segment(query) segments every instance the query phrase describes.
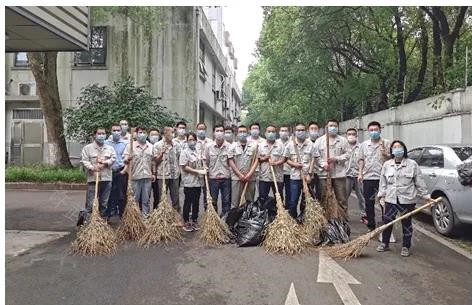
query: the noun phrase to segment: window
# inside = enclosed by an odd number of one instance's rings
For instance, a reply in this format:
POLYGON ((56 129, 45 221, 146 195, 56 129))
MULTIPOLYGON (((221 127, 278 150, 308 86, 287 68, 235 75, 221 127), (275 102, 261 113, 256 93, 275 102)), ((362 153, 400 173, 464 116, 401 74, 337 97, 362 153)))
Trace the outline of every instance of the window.
POLYGON ((90 51, 84 51, 76 52, 74 58, 74 64, 77 66, 103 66, 106 64, 107 40, 107 31, 106 27, 92 27, 91 32, 90 51))
POLYGON ((420 166, 431 167, 436 167, 443 168, 444 166, 444 156, 442 150, 443 149, 435 148, 426 148, 423 153, 423 154, 419 163, 420 166))
POLYGON ((409 158, 419 163, 420 158, 423 150, 422 148, 417 148, 408 152, 408 158, 409 158))
POLYGON ((199 60, 199 64, 200 78, 205 82, 207 79, 207 75, 208 75, 205 68, 205 48, 202 40, 200 40, 199 47, 200 45, 199 60))
POLYGON ((25 52, 17 52, 19 53, 15 53, 15 57, 14 64, 15 67, 27 67, 28 65, 27 53, 25 52))
POLYGON ((214 93, 216 90, 216 72, 215 65, 213 65, 212 72, 212 89, 214 93))
POLYGON ((452 148, 461 161, 465 161, 467 159, 472 156, 472 147, 469 147, 465 146, 463 147, 452 147, 452 148))
POLYGON ((200 40, 199 45, 200 49, 200 53, 199 56, 200 60, 204 65, 205 61, 205 48, 204 44, 202 40, 200 40))

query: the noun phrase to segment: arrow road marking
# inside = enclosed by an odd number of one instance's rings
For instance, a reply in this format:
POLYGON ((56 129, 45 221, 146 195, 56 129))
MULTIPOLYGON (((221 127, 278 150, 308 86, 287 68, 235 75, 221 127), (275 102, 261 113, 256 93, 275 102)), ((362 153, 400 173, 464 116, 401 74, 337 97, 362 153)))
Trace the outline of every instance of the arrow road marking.
POLYGON ((294 286, 293 281, 290 286, 289 293, 288 291, 287 297, 285 303, 285 305, 300 305, 300 304, 297 297, 294 286))
POLYGON ((320 250, 319 255, 319 268, 318 273, 317 282, 324 283, 333 283, 334 286, 342 301, 346 305, 361 305, 359 301, 351 289, 349 284, 362 284, 339 265, 330 257, 324 252, 320 250))

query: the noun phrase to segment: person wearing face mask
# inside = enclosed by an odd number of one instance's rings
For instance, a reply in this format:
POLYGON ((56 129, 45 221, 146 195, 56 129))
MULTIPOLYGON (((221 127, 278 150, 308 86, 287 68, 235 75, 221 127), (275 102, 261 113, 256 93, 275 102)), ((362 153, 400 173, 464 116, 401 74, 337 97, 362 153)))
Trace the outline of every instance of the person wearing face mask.
POLYGON ((111 132, 112 140, 106 140, 104 144, 111 146, 115 150, 116 159, 111 168, 112 172, 112 182, 111 191, 107 207, 107 216, 110 217, 117 215, 122 216, 124 210, 125 196, 125 192, 124 192, 127 181, 127 173, 121 173, 125 166, 123 156, 125 149, 128 143, 128 141, 121 138, 121 128, 120 124, 113 124, 111 128, 111 132))
POLYGON ((363 192, 366 208, 366 212, 368 220, 367 226, 369 230, 374 230, 376 226, 375 213, 375 196, 378 191, 381 170, 384 162, 390 158, 388 151, 388 147, 390 146, 390 141, 381 137, 381 127, 380 123, 376 121, 373 121, 368 124, 368 130, 370 138, 362 143, 359 148, 359 168, 358 181, 363 183, 363 192))
MULTIPOLYGON (((282 198, 283 201, 285 196, 288 200, 290 197, 290 180, 291 166, 284 162, 283 167, 283 180, 282 187, 279 191, 282 198)), ((284 151, 290 140, 290 129, 288 125, 281 125, 279 132, 280 139, 280 143, 284 145, 284 151)))
POLYGON ((150 206, 149 201, 150 199, 151 185, 155 178, 152 174, 152 169, 153 147, 147 140, 147 130, 142 127, 137 127, 135 129, 137 141, 133 143, 133 152, 131 156, 131 143, 128 144, 124 153, 125 159, 125 163, 128 164, 132 159, 131 173, 131 177, 134 196, 139 205, 141 211, 144 216, 148 217, 150 213, 150 206))
POLYGON ((254 142, 248 143, 247 139, 248 139, 247 127, 241 124, 238 128, 237 141, 232 144, 230 148, 232 158, 229 159, 229 164, 232 170, 231 180, 231 205, 233 208, 239 206, 240 200, 244 186, 247 182, 247 187, 245 195, 245 200, 250 201, 254 201, 255 189, 255 184, 256 182, 254 174, 257 164, 255 163, 251 165, 257 146, 254 142))
POLYGON ((153 145, 153 154, 157 167, 156 177, 158 181, 158 186, 161 191, 162 189, 163 178, 165 179, 166 189, 170 192, 170 196, 174 209, 180 213, 179 188, 179 184, 180 172, 177 146, 174 143, 174 128, 167 126, 163 128, 163 138, 153 145))
MULTIPOLYGON (((401 215, 413 211, 419 199, 430 201, 432 200, 422 176, 421 171, 418 165, 415 161, 408 158, 407 149, 405 145, 402 141, 394 140, 390 146, 391 159, 384 163, 381 170, 378 196, 380 204, 385 206, 384 223, 389 223, 396 218, 397 213, 401 215)), ((411 216, 401 221, 403 234, 403 243, 400 255, 406 257, 410 255, 411 240, 413 230, 411 216)), ((389 250, 389 244, 392 228, 391 226, 382 232, 382 242, 377 248, 377 252, 383 252, 389 250)))
POLYGON ((107 218, 107 205, 110 194, 112 182, 112 166, 117 158, 113 147, 105 144, 106 136, 105 128, 101 127, 98 127, 95 132, 94 141, 83 148, 81 154, 81 163, 87 172, 87 191, 85 207, 85 212, 81 214, 78 224, 79 225, 88 220, 92 212, 92 205, 95 194, 95 186, 96 172, 100 172, 100 180, 98 188, 99 209, 100 214, 103 218, 107 218))
POLYGON ((320 170, 320 178, 321 190, 325 189, 329 172, 335 196, 340 208, 342 209, 344 218, 348 220, 348 210, 346 194, 346 168, 347 162, 350 156, 350 147, 347 139, 339 135, 338 132, 339 122, 335 119, 329 119, 326 125, 327 134, 317 139, 314 145, 314 156, 320 170), (327 140, 329 144, 329 157, 327 160, 327 140))
POLYGON ((185 147, 187 139, 186 138, 186 132, 187 134, 186 128, 187 126, 185 122, 181 121, 176 124, 176 136, 173 140, 175 146, 177 146, 179 155, 180 155, 180 151, 182 151, 185 147))
POLYGON ((191 131, 187 136, 187 146, 181 153, 179 161, 182 170, 181 172, 182 182, 184 189, 184 194, 183 217, 184 223, 183 230, 189 232, 199 230, 198 220, 200 193, 201 195, 201 188, 204 183, 204 175, 206 174, 206 170, 202 168, 203 164, 202 160, 198 156, 196 150, 196 144, 197 136, 191 131), (190 223, 190 210, 191 212, 192 221, 190 223))
POLYGON ((304 196, 302 193, 303 183, 301 175, 302 171, 309 184, 310 180, 309 169, 313 154, 313 143, 308 139, 307 139, 305 126, 302 122, 295 125, 295 133, 294 133, 296 145, 293 141, 289 141, 284 150, 284 162, 291 166, 290 183, 290 198, 286 198, 286 208, 294 219, 298 216, 298 208, 297 208, 301 193, 302 195, 302 203, 304 200, 304 196), (297 145, 298 150, 301 160, 299 160, 295 146, 297 145))
POLYGON ((361 222, 367 225, 367 217, 365 211, 365 201, 363 195, 362 187, 362 183, 358 181, 357 177, 358 175, 358 154, 360 145, 357 141, 357 130, 354 128, 349 128, 346 132, 347 139, 350 146, 350 156, 348 162, 346 174, 347 179, 346 181, 347 197, 348 199, 353 189, 356 194, 360 212, 361 222))
POLYGON ((231 144, 233 144, 234 140, 233 132, 233 128, 230 126, 226 126, 224 130, 225 140, 226 141, 231 144))
MULTIPOLYGON (((310 167, 310 173, 312 177, 309 187, 312 194, 314 194, 317 200, 321 201, 321 183, 319 177, 319 173, 320 171, 316 163, 313 158, 313 163, 310 167)), ((314 144, 321 134, 319 122, 313 121, 309 123, 308 127, 309 137, 314 144)))
MULTIPOLYGON (((129 124, 127 120, 123 119, 124 120, 120 120, 119 124, 121 128, 121 139, 126 141, 130 141, 131 135, 129 131, 130 131, 130 129, 129 124)), ((112 139, 112 135, 110 135, 108 139, 109 140, 111 141, 112 139)))
POLYGON ((250 143, 254 141, 257 143, 258 143, 265 140, 264 138, 260 137, 260 124, 256 122, 257 123, 253 123, 249 126, 249 130, 250 134, 247 141, 250 143))
POLYGON ((275 125, 270 124, 266 127, 265 134, 266 141, 260 143, 258 148, 259 156, 258 160, 259 164, 259 197, 264 203, 268 196, 271 188, 275 198, 276 190, 271 170, 272 165, 275 175, 278 190, 282 190, 283 182, 283 165, 285 161, 283 154, 284 154, 285 145, 279 140, 277 140, 277 133, 275 125))
MULTIPOLYGON (((158 184, 157 175, 157 165, 155 160, 153 157, 152 162, 152 175, 157 178, 152 182, 151 189, 152 187, 153 201, 153 209, 156 209, 158 205, 160 198, 160 189, 158 184)), ((152 146, 160 140, 160 134, 159 130, 152 128, 149 132, 149 141, 152 146)))
MULTIPOLYGON (((209 143, 213 142, 212 139, 208 138, 207 135, 207 127, 205 123, 201 122, 196 125, 196 132, 197 138, 196 151, 199 158, 203 158, 205 148, 209 143)), ((207 203, 207 191, 205 183, 204 183, 202 187, 203 196, 203 204, 206 209, 207 203)))
POLYGON ((223 125, 218 124, 213 127, 214 138, 215 136, 214 143, 210 143, 206 146, 204 156, 205 164, 208 169, 208 173, 210 192, 215 210, 218 211, 217 206, 218 199, 220 192, 222 197, 222 211, 221 215, 223 215, 230 210, 231 204, 231 178, 230 180, 231 169, 229 163, 229 159, 234 158, 231 154, 230 144, 224 140, 224 129, 223 125))

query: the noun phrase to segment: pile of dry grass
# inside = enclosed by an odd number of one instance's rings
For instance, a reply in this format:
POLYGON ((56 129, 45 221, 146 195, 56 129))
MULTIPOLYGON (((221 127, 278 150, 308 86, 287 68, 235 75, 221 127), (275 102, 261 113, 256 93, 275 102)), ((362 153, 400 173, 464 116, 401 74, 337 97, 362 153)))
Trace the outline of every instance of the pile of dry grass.
POLYGON ((324 215, 324 211, 319 202, 311 196, 305 195, 306 201, 306 205, 303 224, 302 225, 302 231, 307 237, 310 241, 312 243, 319 240, 321 232, 324 226, 328 222, 324 215))
POLYGON ((144 222, 142 215, 134 196, 131 184, 128 184, 127 203, 119 226, 117 230, 117 235, 120 240, 139 240, 143 236, 147 229, 146 225, 144 222))

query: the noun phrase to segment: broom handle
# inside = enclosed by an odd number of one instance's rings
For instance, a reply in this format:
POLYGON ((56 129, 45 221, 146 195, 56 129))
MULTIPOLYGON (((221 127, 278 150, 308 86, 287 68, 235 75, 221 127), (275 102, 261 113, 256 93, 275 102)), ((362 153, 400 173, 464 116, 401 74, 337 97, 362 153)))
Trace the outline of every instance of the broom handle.
MULTIPOLYGON (((306 181, 305 176, 303 172, 303 168, 301 169, 300 170, 300 175, 302 180, 303 186, 303 190, 305 194, 305 197, 311 196, 311 195, 308 190, 308 186, 306 181)), ((297 156, 297 161, 301 162, 301 159, 299 150, 295 138, 293 138, 293 142, 295 151, 297 156)))
POLYGON ((403 215, 399 217, 387 224, 385 224, 380 227, 376 229, 375 228, 376 233, 382 232, 382 231, 398 222, 415 214, 416 214, 422 210, 431 206, 443 200, 442 196, 437 198, 412 211, 403 215))
POLYGON ((276 192, 277 195, 278 193, 280 197, 280 195, 276 179, 275 173, 272 165, 270 165, 270 169, 272 174, 273 181, 275 186, 276 192))
MULTIPOLYGON (((326 161, 327 163, 330 156, 329 147, 329 140, 328 129, 326 126, 325 130, 326 144, 326 161)), ((329 168, 327 172, 327 179, 331 180, 331 169, 329 168)))
POLYGON ((99 184, 100 172, 96 172, 95 175, 96 180, 95 183, 95 200, 99 199, 98 198, 98 188, 99 184))
MULTIPOLYGON (((244 199, 245 197, 245 193, 246 193, 249 182, 250 181, 246 181, 240 198, 240 201, 239 206, 242 206, 245 201, 244 199)), ((256 144, 256 148, 253 154, 251 162, 251 165, 249 170, 251 170, 255 162, 256 156, 258 153, 258 144, 256 144)))

